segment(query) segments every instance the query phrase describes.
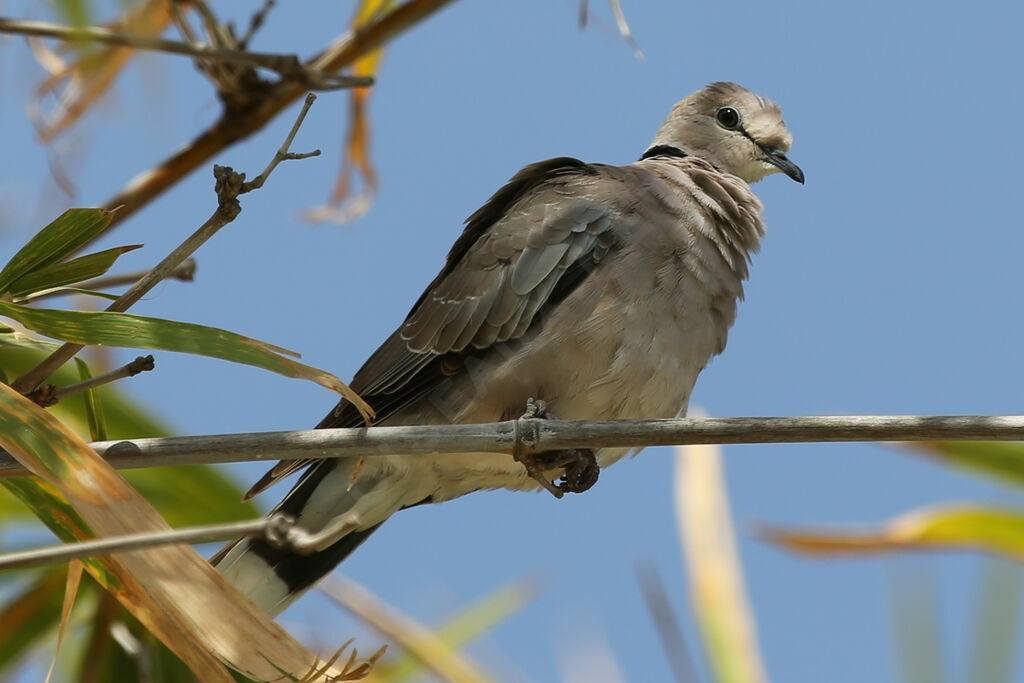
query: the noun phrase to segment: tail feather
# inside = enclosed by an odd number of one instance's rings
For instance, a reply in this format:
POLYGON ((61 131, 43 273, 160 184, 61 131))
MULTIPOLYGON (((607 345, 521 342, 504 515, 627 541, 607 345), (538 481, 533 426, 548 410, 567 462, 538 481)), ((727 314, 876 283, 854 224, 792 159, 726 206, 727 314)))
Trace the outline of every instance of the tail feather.
POLYGON ((305 555, 274 547, 262 539, 239 539, 227 545, 211 558, 211 562, 233 584, 264 610, 273 615, 281 612, 348 556, 392 514, 402 508, 406 485, 402 486, 402 476, 386 463, 384 458, 374 458, 367 461, 354 482, 350 479, 356 464, 354 460, 320 461, 308 469, 274 511, 293 515, 305 530, 314 534, 340 515, 352 515, 363 522, 360 526, 323 550, 305 555))
POLYGON ((279 614, 329 573, 375 531, 381 526, 382 522, 369 528, 352 532, 324 550, 307 555, 301 555, 274 547, 262 539, 243 539, 227 546, 211 560, 222 574, 262 609, 272 616, 279 614))

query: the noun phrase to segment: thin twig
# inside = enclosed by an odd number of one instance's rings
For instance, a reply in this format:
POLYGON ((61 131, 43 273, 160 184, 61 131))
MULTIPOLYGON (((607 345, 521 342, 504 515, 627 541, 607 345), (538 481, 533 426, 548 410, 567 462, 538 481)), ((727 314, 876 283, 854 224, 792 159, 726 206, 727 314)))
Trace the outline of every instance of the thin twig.
MULTIPOLYGON (((236 173, 232 168, 214 165, 215 189, 218 199, 217 208, 206 222, 128 290, 106 308, 106 312, 124 312, 138 301, 160 282, 174 272, 203 244, 223 227, 233 221, 241 211, 238 196, 258 188, 251 183, 246 183, 244 174, 236 173)), ((38 385, 83 348, 83 344, 65 343, 37 366, 20 377, 11 385, 14 389, 26 395, 33 391, 38 385)), ((281 160, 282 155, 286 158, 303 158, 312 154, 288 156, 287 148, 316 96, 310 92, 282 148, 276 152, 270 164, 258 178, 260 187, 281 160)))
POLYGON ((253 520, 192 527, 183 529, 144 532, 7 553, 0 557, 0 571, 32 567, 62 562, 77 558, 82 558, 135 550, 169 544, 185 543, 192 544, 229 540, 242 536, 267 536, 270 527, 281 522, 277 516, 253 520))
POLYGON ((139 357, 127 364, 110 372, 73 384, 62 387, 56 389, 54 397, 59 400, 71 395, 92 389, 123 378, 131 377, 146 371, 152 371, 155 366, 154 357, 150 355, 139 357))
POLYGON ((288 152, 291 144, 312 104, 316 98, 315 93, 308 93, 299 114, 286 138, 272 159, 262 173, 252 180, 244 183, 240 195, 261 188, 271 173, 282 161, 303 159, 318 156, 322 153, 319 149, 304 153, 298 153, 288 152))
MULTIPOLYGON (((190 464, 288 460, 337 457, 371 457, 396 454, 427 455, 484 452, 513 454, 519 432, 522 453, 536 453, 573 448, 634 447, 664 445, 900 441, 1024 441, 1024 416, 811 416, 807 417, 759 417, 581 421, 532 420, 529 429, 516 429, 515 421, 478 424, 434 426, 407 426, 248 433, 108 441, 89 444, 117 469, 190 464)), ((0 478, 28 475, 27 471, 9 455, 0 453, 0 478)))
POLYGON ((275 7, 275 0, 265 0, 264 5, 251 17, 249 26, 246 32, 238 41, 239 45, 242 49, 246 48, 257 32, 263 25, 269 13, 275 7))
POLYGON ((268 53, 259 53, 194 43, 176 41, 148 36, 125 34, 99 27, 84 27, 80 28, 35 21, 9 19, 0 17, 0 33, 4 33, 55 38, 67 41, 92 41, 135 49, 182 55, 205 60, 257 66, 278 73, 283 79, 296 81, 305 89, 327 90, 369 86, 373 84, 373 77, 337 75, 321 72, 303 65, 298 56, 268 53))

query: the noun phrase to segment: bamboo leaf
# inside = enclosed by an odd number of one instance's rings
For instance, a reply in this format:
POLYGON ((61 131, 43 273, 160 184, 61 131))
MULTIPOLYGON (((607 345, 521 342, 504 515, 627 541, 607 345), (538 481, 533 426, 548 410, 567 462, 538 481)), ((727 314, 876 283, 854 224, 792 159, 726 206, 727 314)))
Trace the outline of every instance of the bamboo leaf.
MULTIPOLYGON (((538 595, 538 589, 535 581, 519 580, 502 587, 478 602, 464 609, 440 626, 434 633, 440 642, 455 653, 471 640, 478 638, 487 633, 500 623, 521 610, 538 595)), ((390 683, 399 683, 422 674, 424 669, 422 660, 406 651, 392 662, 378 667, 380 675, 390 683)))
POLYGON ((42 290, 51 290, 62 286, 80 282, 106 273, 120 255, 142 247, 142 245, 130 245, 108 249, 63 262, 55 263, 36 269, 20 278, 10 285, 10 292, 16 297, 22 296, 42 290))
MULTIPOLYGON (((84 561, 87 567, 146 627, 167 645, 204 681, 234 681, 219 662, 224 661, 255 678, 270 679, 285 671, 300 675, 319 659, 296 643, 264 613, 247 601, 189 546, 171 545, 84 561), (108 571, 94 572, 95 565, 102 564, 108 571)), ((0 385, 0 445, 40 478, 4 481, 33 485, 41 482, 74 503, 75 518, 83 520, 100 536, 110 536, 170 529, 163 520, 112 468, 56 418, 10 388, 0 385)), ((55 515, 45 500, 32 499, 34 511, 50 522, 55 515)), ((339 675, 335 669, 325 673, 339 675)))
POLYGON ((905 450, 931 458, 943 463, 984 475, 1004 483, 1019 487, 1024 486, 1024 444, 1011 442, 920 442, 904 446, 905 450))
POLYGON ((675 493, 677 521, 689 577, 689 588, 705 650, 716 680, 724 683, 759 682, 767 680, 760 653, 755 624, 744 583, 721 465, 721 449, 715 445, 676 447, 675 493))
POLYGON ((340 394, 357 406, 365 416, 373 416, 373 411, 357 394, 332 374, 284 357, 281 353, 298 354, 269 344, 220 329, 193 324, 121 313, 86 311, 70 311, 30 308, 0 301, 0 314, 11 318, 38 333, 64 341, 84 344, 167 350, 206 356, 262 368, 285 376, 310 380, 340 394))
POLYGON ((381 633, 401 646, 440 679, 454 683, 487 681, 494 679, 486 675, 467 659, 454 651, 429 629, 381 600, 366 589, 353 581, 335 575, 319 585, 319 590, 381 633))
POLYGON ((36 234, 8 263, 0 272, 0 294, 9 291, 12 284, 20 278, 59 261, 77 250, 99 234, 109 225, 112 213, 102 209, 84 209, 80 208, 67 211, 36 234))
POLYGON ((862 530, 843 529, 828 531, 796 530, 778 527, 765 527, 759 530, 759 536, 773 543, 794 551, 821 557, 851 556, 916 549, 963 549, 987 551, 1024 561, 1024 512, 1018 510, 991 508, 969 505, 949 505, 912 511, 878 527, 862 530))

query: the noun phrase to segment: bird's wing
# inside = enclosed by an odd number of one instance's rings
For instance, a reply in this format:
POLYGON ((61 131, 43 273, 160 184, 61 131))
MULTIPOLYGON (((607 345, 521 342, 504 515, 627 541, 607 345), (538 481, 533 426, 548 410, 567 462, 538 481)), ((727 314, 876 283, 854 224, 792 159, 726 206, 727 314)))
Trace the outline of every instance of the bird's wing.
MULTIPOLYGON (((500 343, 521 337, 534 322, 544 317, 543 305, 558 303, 581 283, 614 244, 612 227, 619 208, 599 195, 612 167, 587 164, 565 156, 526 166, 469 218, 465 228, 448 255, 445 266, 417 301, 401 327, 393 333, 358 371, 351 385, 374 409, 380 422, 430 391, 446 378, 460 371, 466 357, 500 343)), ((364 423, 353 405, 343 400, 319 423, 318 428, 357 427, 364 423)), ((312 460, 281 461, 245 495, 249 498, 312 460)))

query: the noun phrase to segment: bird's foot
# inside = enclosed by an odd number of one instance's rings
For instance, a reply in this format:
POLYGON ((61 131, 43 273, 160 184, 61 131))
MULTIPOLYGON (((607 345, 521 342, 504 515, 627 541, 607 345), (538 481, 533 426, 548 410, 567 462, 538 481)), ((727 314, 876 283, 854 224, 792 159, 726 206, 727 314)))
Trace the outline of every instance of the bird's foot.
MULTIPOLYGON (((515 459, 525 466, 528 474, 556 497, 560 498, 566 493, 581 493, 592 487, 598 479, 600 471, 594 452, 590 449, 566 449, 533 454, 516 454, 515 459), (544 470, 563 468, 564 473, 556 485, 549 479, 544 470)), ((528 399, 526 410, 519 420, 542 419, 557 419, 548 412, 544 400, 528 399)))

